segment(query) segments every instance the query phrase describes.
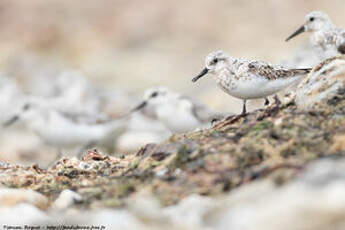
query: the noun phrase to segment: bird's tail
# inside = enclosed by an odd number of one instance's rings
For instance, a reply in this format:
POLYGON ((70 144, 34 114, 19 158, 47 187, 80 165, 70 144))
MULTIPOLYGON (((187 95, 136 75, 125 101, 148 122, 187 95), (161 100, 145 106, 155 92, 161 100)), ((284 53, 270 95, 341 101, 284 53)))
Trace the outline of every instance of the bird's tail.
POLYGON ((311 72, 312 68, 302 68, 300 69, 294 69, 290 70, 295 74, 293 75, 303 75, 307 74, 311 72))

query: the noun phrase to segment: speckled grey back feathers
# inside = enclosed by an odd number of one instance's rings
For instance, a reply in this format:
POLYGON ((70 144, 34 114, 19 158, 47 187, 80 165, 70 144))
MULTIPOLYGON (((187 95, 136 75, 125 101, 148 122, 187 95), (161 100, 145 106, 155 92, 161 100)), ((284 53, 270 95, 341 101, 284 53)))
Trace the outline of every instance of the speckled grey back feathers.
POLYGON ((300 69, 287 69, 282 67, 276 66, 271 65, 267 63, 255 61, 253 61, 248 64, 248 71, 253 74, 256 75, 262 76, 269 80, 273 80, 285 78, 289 78, 291 77, 303 75, 308 73, 312 70, 310 68, 300 69))

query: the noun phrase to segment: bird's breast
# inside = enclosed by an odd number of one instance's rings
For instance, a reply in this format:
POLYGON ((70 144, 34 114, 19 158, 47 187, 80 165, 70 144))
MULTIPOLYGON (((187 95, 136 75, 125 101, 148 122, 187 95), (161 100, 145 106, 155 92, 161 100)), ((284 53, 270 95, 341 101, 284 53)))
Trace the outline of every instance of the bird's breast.
POLYGON ((297 77, 293 78, 285 78, 272 80, 268 80, 267 78, 259 76, 253 76, 250 78, 241 78, 233 82, 230 87, 228 82, 220 81, 218 83, 219 87, 228 94, 237 98, 244 99, 251 99, 262 98, 274 94, 288 86, 300 78, 297 77))

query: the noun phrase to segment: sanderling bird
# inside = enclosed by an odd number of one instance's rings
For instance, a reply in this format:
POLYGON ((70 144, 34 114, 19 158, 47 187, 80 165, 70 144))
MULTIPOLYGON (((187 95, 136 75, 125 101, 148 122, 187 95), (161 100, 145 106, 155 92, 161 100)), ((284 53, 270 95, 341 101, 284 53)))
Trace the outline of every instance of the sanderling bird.
POLYGON ((222 51, 216 51, 207 55, 205 62, 205 67, 200 74, 193 78, 192 81, 195 82, 208 73, 213 74, 218 85, 222 90, 228 94, 237 98, 243 99, 243 105, 242 114, 246 114, 246 103, 247 99, 265 98, 285 88, 306 74, 310 72, 310 68, 302 69, 288 69, 281 66, 275 65, 260 61, 253 61, 242 58, 240 59, 231 57, 222 51))
POLYGON ((328 15, 322 12, 315 11, 306 15, 304 24, 297 30, 286 39, 287 42, 294 37, 304 32, 310 32, 311 34, 310 38, 312 45, 318 47, 322 48, 325 52, 329 47, 334 47, 340 54, 345 54, 345 30, 336 27, 332 22, 328 15))
POLYGON ((201 103, 181 95, 178 93, 168 89, 164 87, 158 87, 146 90, 144 94, 144 101, 136 107, 133 111, 139 110, 143 110, 144 114, 155 118, 163 123, 168 129, 174 133, 181 133, 191 131, 197 128, 202 127, 207 124, 210 124, 213 119, 218 119, 222 116, 201 103))
POLYGON ((67 149, 74 148, 88 148, 99 144, 106 147, 113 147, 115 139, 125 131, 127 123, 126 122, 127 118, 104 122, 99 122, 95 121, 92 123, 86 123, 85 120, 89 121, 92 119, 83 119, 84 122, 79 122, 74 116, 70 116, 67 114, 41 104, 31 102, 24 105, 19 113, 15 115, 2 125, 5 127, 9 126, 19 120, 23 120, 25 125, 36 134, 37 134, 44 143, 56 147, 60 155, 62 149, 69 148, 67 149), (112 146, 106 145, 111 144, 112 146))

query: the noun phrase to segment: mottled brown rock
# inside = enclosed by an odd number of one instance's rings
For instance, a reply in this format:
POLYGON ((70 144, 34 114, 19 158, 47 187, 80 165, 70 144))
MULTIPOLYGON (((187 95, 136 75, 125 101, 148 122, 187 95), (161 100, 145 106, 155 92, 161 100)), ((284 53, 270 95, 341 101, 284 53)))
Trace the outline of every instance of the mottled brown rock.
POLYGON ((332 98, 341 93, 342 90, 345 90, 345 56, 337 56, 325 60, 313 68, 312 72, 299 84, 296 95, 296 102, 299 108, 306 109, 313 109, 315 104, 329 101, 331 97, 332 98))

